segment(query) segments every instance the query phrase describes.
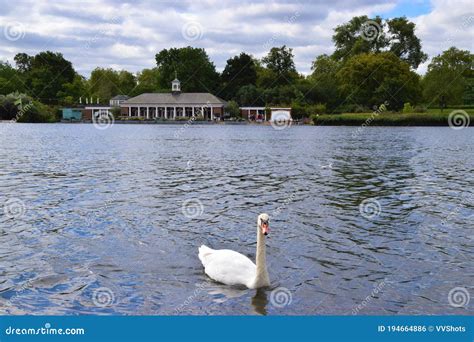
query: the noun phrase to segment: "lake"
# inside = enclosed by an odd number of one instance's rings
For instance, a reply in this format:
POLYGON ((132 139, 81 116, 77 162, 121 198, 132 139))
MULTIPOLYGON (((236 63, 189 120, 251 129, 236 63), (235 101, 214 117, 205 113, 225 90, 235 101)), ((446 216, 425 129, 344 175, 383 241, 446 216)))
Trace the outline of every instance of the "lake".
POLYGON ((239 315, 261 315, 474 314, 474 307, 465 296, 473 293, 474 259, 473 223, 474 213, 474 129, 455 130, 448 128, 371 127, 355 132, 356 127, 321 127, 299 126, 276 130, 269 126, 197 125, 116 125, 102 131, 89 124, 13 124, 1 123, 0 133, 0 312, 14 314, 239 315), (267 261, 272 287, 258 291, 219 285, 207 277, 197 256, 197 249, 202 243, 214 248, 230 248, 255 259, 257 215, 263 212, 270 214, 271 231, 267 241, 267 261))

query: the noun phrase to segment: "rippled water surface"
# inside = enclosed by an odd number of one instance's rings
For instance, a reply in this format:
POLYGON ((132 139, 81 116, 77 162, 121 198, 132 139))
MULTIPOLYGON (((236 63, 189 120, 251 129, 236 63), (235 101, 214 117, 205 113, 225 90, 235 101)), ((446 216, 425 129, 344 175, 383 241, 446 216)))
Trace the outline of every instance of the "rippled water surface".
POLYGON ((293 127, 278 131, 268 126, 224 126, 116 125, 106 130, 95 129, 92 125, 29 124, 0 124, 0 210, 0 253, 0 312, 16 314, 305 314, 473 314, 473 300, 460 309, 450 305, 448 295, 454 287, 465 287, 473 296, 474 130, 470 128, 457 131, 447 128, 367 128, 357 135, 350 127, 293 127), (262 211, 271 215, 271 233, 267 241, 267 258, 272 287, 258 291, 228 287, 212 282, 204 273, 197 255, 197 247, 204 243, 213 248, 231 248, 254 259, 256 243, 256 217, 262 211))

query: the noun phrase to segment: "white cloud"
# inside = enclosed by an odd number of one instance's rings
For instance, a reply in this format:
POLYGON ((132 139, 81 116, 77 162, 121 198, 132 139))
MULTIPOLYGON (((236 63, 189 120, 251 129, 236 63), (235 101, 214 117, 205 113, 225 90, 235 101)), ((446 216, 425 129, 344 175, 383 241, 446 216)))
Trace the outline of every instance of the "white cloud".
MULTIPOLYGON (((410 18, 417 26, 417 36, 421 39, 423 49, 431 58, 452 46, 462 49, 473 51, 474 31, 474 12, 472 0, 458 0, 454 6, 453 1, 445 0, 433 0, 432 3, 433 10, 428 14, 419 16, 414 18, 410 18)), ((425 73, 429 61, 424 63, 418 68, 418 72, 425 73)))
MULTIPOLYGON (((19 52, 34 54, 47 49, 61 52, 72 62, 77 70, 87 76, 95 66, 121 68, 135 72, 155 65, 154 55, 162 49, 190 45, 205 48, 219 70, 223 69, 228 58, 243 51, 258 57, 264 56, 271 46, 286 45, 294 49, 296 67, 300 72, 308 73, 315 56, 324 53, 331 53, 334 48, 331 38, 335 27, 357 15, 374 15, 388 13, 397 6, 397 0, 334 0, 329 3, 325 2, 281 0, 261 1, 208 0, 204 1, 139 1, 133 4, 112 0, 71 2, 55 4, 30 0, 14 2, 0 0, 0 25, 2 30, 12 22, 20 22, 24 28, 24 37, 14 41, 6 39, 0 32, 0 60, 13 60, 13 56, 19 52), (182 32, 183 25, 191 21, 198 22, 201 31, 197 40, 186 39, 182 32)), ((460 0, 453 6, 448 0, 433 0, 431 13, 411 18, 417 25, 417 33, 422 40, 424 50, 432 57, 451 45, 472 50, 473 24, 472 0, 460 0)), ((420 73, 426 69, 426 63, 419 67, 420 73)))

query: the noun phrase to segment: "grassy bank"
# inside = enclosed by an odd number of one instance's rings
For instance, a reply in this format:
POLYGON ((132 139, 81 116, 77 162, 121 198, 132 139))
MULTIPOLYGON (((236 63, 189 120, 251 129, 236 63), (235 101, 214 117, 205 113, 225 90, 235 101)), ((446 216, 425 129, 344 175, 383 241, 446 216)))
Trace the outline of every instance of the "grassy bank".
MULTIPOLYGON (((439 109, 430 109, 424 113, 390 113, 390 112, 378 114, 370 113, 352 113, 334 114, 316 115, 312 117, 315 125, 337 125, 358 126, 364 124, 374 126, 448 126, 448 119, 449 115, 454 109, 444 109, 442 114, 439 109)), ((471 124, 470 126, 474 126, 474 109, 463 109, 469 115, 471 124)))

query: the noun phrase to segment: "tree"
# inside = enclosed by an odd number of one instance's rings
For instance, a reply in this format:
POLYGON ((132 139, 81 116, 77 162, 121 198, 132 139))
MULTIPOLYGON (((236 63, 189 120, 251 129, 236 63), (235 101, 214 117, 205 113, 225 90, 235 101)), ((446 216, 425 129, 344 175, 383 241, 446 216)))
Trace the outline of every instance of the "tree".
POLYGON ((124 70, 120 71, 117 71, 110 68, 105 69, 101 68, 97 68, 92 71, 89 81, 89 91, 92 96, 98 98, 102 101, 109 101, 113 97, 117 95, 128 95, 132 93, 136 85, 136 80, 134 75, 129 72, 124 70))
POLYGON ((0 94, 7 94, 12 93, 16 91, 20 92, 24 91, 23 79, 21 74, 14 68, 8 63, 0 62, 0 94))
POLYGON ((455 105, 462 104, 465 99, 470 101, 466 93, 471 89, 471 83, 474 76, 474 54, 466 50, 459 50, 453 46, 439 55, 432 58, 431 62, 428 66, 427 72, 422 81, 424 99, 428 102, 437 104, 442 96, 448 105, 455 105))
POLYGON ((281 47, 273 47, 270 51, 267 56, 262 59, 262 62, 266 65, 267 69, 276 75, 277 84, 285 84, 294 79, 298 76, 296 71, 294 62, 293 60, 294 56, 291 48, 287 48, 285 44, 281 47))
POLYGON ((25 53, 19 53, 15 55, 14 60, 16 64, 18 71, 23 73, 28 71, 30 70, 33 58, 25 53))
POLYGON ((264 104, 260 91, 253 85, 248 85, 240 88, 237 94, 237 102, 242 106, 259 106, 264 104))
POLYGON ((421 43, 419 39, 415 34, 415 24, 408 21, 404 16, 383 21, 379 16, 371 19, 364 15, 364 16, 353 17, 350 21, 342 25, 337 26, 334 31, 333 40, 336 46, 333 56, 336 60, 345 61, 355 55, 363 53, 377 53, 386 51, 390 51, 395 55, 410 64, 412 68, 416 69, 422 62, 426 61, 427 56, 421 49, 421 43))
POLYGON ((43 103, 56 103, 58 100, 58 93, 63 90, 63 84, 72 82, 76 74, 71 62, 65 59, 61 53, 54 53, 50 51, 45 51, 33 56, 22 53, 16 55, 15 59, 18 68, 24 75, 27 87, 26 88, 28 92, 32 97, 40 99, 43 103))
POLYGON ((406 62, 411 65, 412 68, 416 69, 419 65, 427 60, 427 54, 424 53, 421 48, 421 41, 415 34, 415 24, 408 21, 406 17, 398 17, 387 21, 388 30, 390 35, 389 39, 390 51, 406 62))
POLYGON ((159 73, 158 68, 153 68, 151 69, 144 69, 137 74, 137 85, 133 92, 134 95, 138 95, 142 93, 151 93, 160 91, 159 80, 159 73))
POLYGON ((213 92, 217 90, 219 81, 219 76, 214 65, 210 60, 205 50, 201 48, 194 48, 189 46, 182 48, 177 48, 165 49, 159 52, 155 57, 159 73, 158 82, 161 89, 170 89, 171 85, 171 81, 175 78, 175 72, 177 77, 181 82, 181 89, 185 92, 213 92))
POLYGON ((240 116, 240 109, 238 103, 232 100, 228 102, 226 108, 225 108, 227 113, 228 112, 230 116, 235 118, 240 116))
POLYGON ((118 87, 119 93, 118 93, 113 96, 118 95, 132 95, 137 85, 137 77, 130 72, 125 70, 122 70, 118 71, 118 81, 119 83, 118 87))
POLYGON ((326 103, 329 108, 334 109, 340 102, 340 95, 338 89, 339 85, 336 76, 341 67, 341 62, 339 62, 333 58, 325 54, 324 54, 317 57, 315 61, 312 64, 312 73, 310 77, 315 83, 313 88, 316 94, 316 98, 314 102, 326 103))
POLYGON ((236 56, 227 60, 227 63, 221 75, 222 87, 221 93, 224 98, 229 99, 235 99, 238 91, 241 87, 248 85, 256 85, 257 77, 256 67, 254 59, 249 55, 243 52, 238 56, 236 56))
POLYGON ((335 50, 333 54, 333 58, 338 61, 345 60, 357 54, 373 52, 379 52, 388 45, 388 42, 384 32, 384 21, 378 16, 370 20, 366 15, 354 17, 348 22, 338 26, 334 30, 334 34, 332 39, 335 44, 335 50))
POLYGON ((354 103, 372 108, 375 104, 378 106, 386 101, 389 101, 389 109, 394 110, 400 110, 405 102, 409 102, 415 104, 419 101, 421 92, 419 84, 419 76, 411 70, 409 65, 401 60, 391 52, 385 52, 376 54, 371 53, 355 55, 348 60, 337 74, 337 78, 340 85, 340 89, 342 93, 346 98, 346 103, 354 103))
POLYGON ((67 105, 71 105, 78 102, 80 97, 81 98, 89 97, 90 95, 88 92, 86 79, 80 75, 75 75, 73 82, 68 82, 63 85, 63 90, 58 92, 58 96, 61 102, 67 105))

